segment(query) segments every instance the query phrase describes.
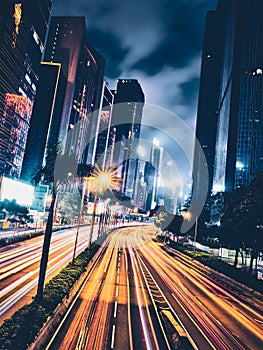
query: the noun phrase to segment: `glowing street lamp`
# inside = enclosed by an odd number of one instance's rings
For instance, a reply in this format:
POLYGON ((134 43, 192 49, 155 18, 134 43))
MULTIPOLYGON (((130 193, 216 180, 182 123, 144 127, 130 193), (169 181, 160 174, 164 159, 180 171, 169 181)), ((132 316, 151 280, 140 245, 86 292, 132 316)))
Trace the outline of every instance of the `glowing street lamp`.
MULTIPOLYGON (((195 254, 196 246, 196 242, 198 230, 198 218, 196 215, 195 221, 194 238, 194 256, 195 254)), ((183 215, 184 220, 189 221, 191 221, 193 215, 192 214, 190 211, 185 211, 183 215)))
POLYGON ((189 211, 185 211, 183 214, 183 216, 184 220, 189 221, 190 221, 192 217, 192 213, 189 211))
POLYGON ((88 244, 88 249, 90 249, 92 239, 95 220, 97 202, 98 198, 98 195, 104 193, 107 189, 111 190, 119 186, 120 184, 120 180, 117 176, 117 170, 118 169, 109 167, 104 170, 99 168, 97 165, 93 174, 91 185, 91 189, 94 193, 94 201, 92 217, 91 225, 90 230, 90 234, 88 244))

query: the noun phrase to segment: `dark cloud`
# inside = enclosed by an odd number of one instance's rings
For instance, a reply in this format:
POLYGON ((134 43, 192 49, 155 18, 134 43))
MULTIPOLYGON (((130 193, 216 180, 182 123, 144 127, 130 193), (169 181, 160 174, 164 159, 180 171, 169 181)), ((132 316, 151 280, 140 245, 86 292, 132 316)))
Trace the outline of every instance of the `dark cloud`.
POLYGON ((180 86, 182 94, 182 100, 186 103, 191 103, 193 99, 193 95, 194 97, 197 93, 199 89, 199 78, 197 77, 194 78, 181 84, 180 86))
POLYGON ((212 0, 208 1, 174 1, 166 0, 160 10, 164 31, 164 38, 160 44, 148 56, 144 57, 133 65, 133 69, 145 71, 149 75, 156 75, 160 70, 166 66, 181 68, 188 64, 191 59, 200 53, 202 46, 205 18, 207 12, 216 1, 212 0))
POLYGON ((106 73, 105 71, 106 76, 112 79, 117 79, 121 74, 121 70, 119 64, 124 60, 127 55, 129 51, 127 48, 122 47, 122 44, 120 40, 115 34, 108 31, 101 30, 95 27, 88 27, 87 32, 88 41, 102 56, 106 58, 106 73))
POLYGON ((70 16, 85 16, 87 26, 88 40, 106 60, 106 79, 115 87, 117 78, 125 77, 139 79, 146 95, 146 102, 161 106, 175 113, 188 122, 193 129, 195 122, 200 71, 202 45, 206 13, 210 10, 215 10, 218 0, 112 0, 53 0, 53 15, 70 16))

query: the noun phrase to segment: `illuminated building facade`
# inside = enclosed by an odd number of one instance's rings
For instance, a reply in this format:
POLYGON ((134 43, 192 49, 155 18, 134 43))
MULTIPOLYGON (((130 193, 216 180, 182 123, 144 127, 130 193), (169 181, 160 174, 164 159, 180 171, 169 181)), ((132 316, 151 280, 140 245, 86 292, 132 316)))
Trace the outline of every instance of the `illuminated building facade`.
POLYGON ((52 1, 50 0, 22 0, 18 1, 12 0, 7 1, 0 0, 0 69, 0 174, 16 177, 20 175, 32 110, 34 100, 39 76, 40 63, 44 47, 45 38, 48 25, 52 1))
POLYGON ((204 180, 202 177, 202 167, 204 163, 203 157, 205 156, 205 162, 207 165, 209 177, 208 190, 208 194, 211 194, 213 184, 215 149, 217 126, 218 112, 218 98, 220 86, 221 60, 221 54, 222 50, 220 44, 220 36, 221 36, 219 16, 217 11, 211 11, 207 13, 202 58, 200 84, 197 116, 196 131, 196 138, 200 145, 196 145, 195 149, 193 169, 194 177, 193 190, 198 199, 200 197, 204 187, 204 180))
POLYGON ((33 174, 38 167, 42 165, 45 154, 46 148, 57 144, 58 142, 62 112, 64 101, 66 86, 66 79, 61 68, 61 63, 42 62, 40 72, 40 77, 33 109, 27 141, 25 154, 22 167, 21 178, 25 181, 30 182, 33 174))
POLYGON ((85 17, 52 17, 50 24, 44 56, 44 62, 61 63, 61 69, 66 79, 66 89, 63 108, 61 118, 58 141, 62 144, 64 152, 75 156, 78 161, 84 163, 93 163, 95 156, 95 142, 94 137, 97 131, 100 105, 103 86, 103 81, 105 61, 95 49, 88 45, 87 40, 85 21, 85 17))
MULTIPOLYGON (((263 24, 262 20, 263 4, 262 0, 246 0, 242 1, 236 0, 219 0, 217 10, 208 15, 209 23, 206 28, 202 68, 202 77, 200 86, 199 107, 197 125, 197 135, 206 156, 209 174, 209 189, 214 193, 231 191, 238 187, 249 184, 256 172, 263 170, 263 110, 262 106, 263 84, 263 24)), ((196 162, 194 168, 198 168, 199 164, 196 162)), ((202 187, 201 181, 198 187, 202 187)))
POLYGON ((146 189, 146 198, 145 211, 148 211, 154 208, 152 206, 154 195, 154 191, 155 173, 156 169, 155 168, 151 163, 152 162, 146 162, 145 166, 144 175, 144 179, 147 186, 146 189))
POLYGON ((163 197, 161 192, 162 188, 160 181, 161 179, 161 168, 163 156, 163 147, 160 147, 159 142, 155 137, 153 140, 150 157, 150 161, 154 168, 155 169, 154 176, 153 190, 152 197, 152 205, 151 203, 152 208, 159 204, 161 197, 163 197))
POLYGON ((213 188, 214 192, 223 191, 230 191, 243 185, 248 185, 255 173, 263 169, 263 110, 262 106, 263 84, 263 24, 262 20, 263 4, 262 0, 233 1, 229 2, 220 0, 218 7, 218 13, 220 14, 224 30, 221 82, 218 105, 218 120, 216 144, 214 177, 213 188))
POLYGON ((140 132, 143 108, 145 100, 144 94, 138 80, 134 79, 120 79, 117 83, 117 90, 115 91, 113 112, 112 117, 112 126, 116 128, 116 135, 114 155, 114 162, 117 163, 120 158, 120 154, 123 154, 123 164, 119 164, 122 168, 122 190, 123 196, 132 199, 134 190, 134 183, 136 174, 137 162, 137 149, 140 132))
POLYGON ((112 160, 114 148, 114 138, 116 131, 115 127, 111 128, 111 122, 113 105, 114 99, 114 95, 108 87, 106 82, 104 80, 101 107, 98 127, 98 131, 96 133, 96 138, 95 142, 96 147, 95 158, 95 162, 100 165, 101 168, 112 165, 112 160))

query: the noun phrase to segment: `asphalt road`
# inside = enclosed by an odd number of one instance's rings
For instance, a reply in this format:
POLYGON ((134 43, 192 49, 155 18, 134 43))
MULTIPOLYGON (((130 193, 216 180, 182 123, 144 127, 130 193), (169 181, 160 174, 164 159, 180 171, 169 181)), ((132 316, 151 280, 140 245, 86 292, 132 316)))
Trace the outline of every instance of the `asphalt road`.
MULTIPOLYGON (((117 229, 109 235, 97 259, 92 262, 86 284, 82 288, 50 343, 46 349, 102 349, 139 350, 158 349, 163 350, 167 349, 234 350, 263 350, 263 302, 250 291, 230 279, 218 274, 188 257, 155 241, 155 228, 151 226, 136 226, 117 229)), ((28 274, 34 279, 39 265, 40 247, 35 239, 27 242, 26 248, 20 245, 16 248, 21 252, 4 251, 0 265, 8 270, 2 272, 7 276, 0 282, 8 280, 1 292, 13 287, 8 293, 8 299, 23 288, 21 284, 28 274)), ((62 252, 69 258, 72 252, 72 232, 67 231, 60 236, 55 235, 50 258, 51 266, 63 260, 62 252)), ((86 244, 85 237, 79 241, 81 246, 86 244)))
POLYGON ((124 228, 117 230, 109 236, 109 241, 91 272, 87 282, 73 308, 53 341, 48 348, 55 349, 169 349, 177 348, 184 349, 214 349, 218 350, 231 349, 262 349, 263 311, 262 302, 246 292, 237 294, 234 287, 235 283, 226 279, 225 285, 217 281, 210 270, 181 254, 174 251, 166 251, 162 244, 153 241, 155 229, 146 226, 124 228))
MULTIPOLYGON (((36 293, 36 288, 38 281, 39 267, 43 243, 43 235, 42 236, 23 241, 0 248, 0 324, 22 306, 31 302, 32 298, 36 293)), ((75 240, 77 227, 52 233, 49 258, 46 276, 46 283, 64 267, 71 261, 73 254, 73 248, 75 240)), ((80 227, 77 251, 77 255, 86 248, 88 244, 89 226, 80 227)), ((96 238, 97 232, 97 226, 94 231, 94 239, 96 238)))

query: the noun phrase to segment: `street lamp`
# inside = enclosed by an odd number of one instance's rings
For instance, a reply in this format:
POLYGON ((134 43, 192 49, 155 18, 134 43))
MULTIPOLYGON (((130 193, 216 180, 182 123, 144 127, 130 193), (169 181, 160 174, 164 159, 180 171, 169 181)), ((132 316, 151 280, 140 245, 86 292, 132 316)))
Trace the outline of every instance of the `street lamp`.
POLYGON ((92 218, 90 230, 90 232, 88 244, 88 249, 90 249, 93 233, 95 221, 96 211, 98 196, 103 193, 107 190, 111 190, 115 188, 120 185, 120 180, 117 176, 117 170, 118 169, 109 167, 104 170, 99 168, 97 165, 93 174, 92 181, 92 187, 91 191, 93 192, 94 196, 94 200, 92 218))
MULTIPOLYGON (((196 246, 196 242, 198 230, 198 217, 196 216, 195 220, 194 237, 194 256, 195 254, 196 246)), ((184 211, 183 216, 184 220, 188 221, 192 221, 191 220, 193 216, 193 214, 189 211, 184 211)))
POLYGON ((79 213, 77 229, 75 240, 73 255, 72 261, 72 263, 75 257, 77 244, 79 232, 80 225, 80 221, 82 216, 83 211, 84 199, 86 191, 86 184, 89 177, 83 177, 84 181, 83 185, 81 201, 80 205, 80 209, 79 213))

